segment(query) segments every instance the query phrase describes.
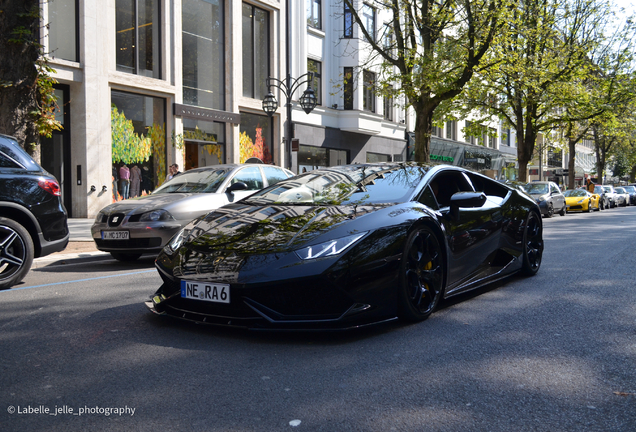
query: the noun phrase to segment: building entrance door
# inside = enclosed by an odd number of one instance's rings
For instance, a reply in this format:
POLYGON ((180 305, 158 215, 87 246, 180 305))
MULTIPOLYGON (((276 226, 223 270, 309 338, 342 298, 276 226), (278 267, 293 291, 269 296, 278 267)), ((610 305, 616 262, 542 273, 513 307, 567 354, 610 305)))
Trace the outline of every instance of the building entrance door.
POLYGON ((53 132, 51 138, 43 138, 41 142, 41 166, 56 177, 60 185, 62 195, 62 199, 69 217, 72 217, 72 195, 71 172, 71 162, 70 157, 71 151, 69 89, 69 86, 63 85, 55 85, 55 92, 58 108, 55 113, 56 120, 60 122, 62 126, 62 130, 53 132))

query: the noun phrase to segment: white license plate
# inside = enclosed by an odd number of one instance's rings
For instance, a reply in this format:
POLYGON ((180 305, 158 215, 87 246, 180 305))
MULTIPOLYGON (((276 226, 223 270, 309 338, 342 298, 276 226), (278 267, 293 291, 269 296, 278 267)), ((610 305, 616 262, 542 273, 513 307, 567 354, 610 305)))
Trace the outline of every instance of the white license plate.
POLYGON ((181 280, 181 298, 195 299, 205 301, 223 303, 230 303, 230 285, 228 284, 213 283, 193 281, 189 281, 181 280))
POLYGON ((102 239, 105 240, 128 240, 130 237, 129 231, 103 231, 101 233, 102 235, 102 239))

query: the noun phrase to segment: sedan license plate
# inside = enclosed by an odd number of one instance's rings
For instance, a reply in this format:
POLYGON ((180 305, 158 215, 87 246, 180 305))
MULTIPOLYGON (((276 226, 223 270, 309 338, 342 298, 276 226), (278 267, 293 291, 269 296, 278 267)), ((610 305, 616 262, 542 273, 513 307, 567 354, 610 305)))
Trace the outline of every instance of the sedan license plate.
POLYGON ((101 232, 102 236, 102 240, 127 240, 131 237, 129 231, 103 231, 101 232))
POLYGON ((230 284, 211 283, 194 281, 189 281, 181 280, 181 297, 184 298, 221 303, 230 303, 230 284))

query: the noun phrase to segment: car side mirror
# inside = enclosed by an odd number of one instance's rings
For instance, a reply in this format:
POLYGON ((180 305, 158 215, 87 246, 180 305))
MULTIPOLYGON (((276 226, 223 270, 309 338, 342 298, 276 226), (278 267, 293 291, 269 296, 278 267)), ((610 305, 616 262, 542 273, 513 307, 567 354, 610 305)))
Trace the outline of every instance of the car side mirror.
POLYGON ((231 185, 226 189, 226 193, 233 193, 234 191, 247 190, 248 188, 247 184, 239 181, 239 182, 234 183, 231 185))
POLYGON ((482 207, 485 203, 487 199, 486 195, 482 192, 457 192, 451 196, 450 203, 450 213, 453 218, 457 219, 459 215, 459 208, 475 208, 482 207))

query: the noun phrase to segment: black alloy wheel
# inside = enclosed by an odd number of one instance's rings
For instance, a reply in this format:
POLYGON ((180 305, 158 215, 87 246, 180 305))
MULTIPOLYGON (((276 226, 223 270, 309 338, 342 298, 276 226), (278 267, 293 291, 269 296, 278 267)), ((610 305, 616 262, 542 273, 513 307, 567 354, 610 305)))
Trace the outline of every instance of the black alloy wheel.
POLYGON ((534 212, 530 212, 525 227, 523 237, 523 253, 522 274, 529 276, 535 275, 538 271, 541 264, 544 245, 542 235, 542 225, 540 217, 534 212))
POLYGON ((551 218, 554 214, 554 208, 553 203, 549 202, 547 208, 547 212, 546 216, 547 218, 551 218))
POLYGON ((428 227, 420 227, 408 236, 402 258, 399 295, 399 315, 402 320, 412 322, 422 321, 429 317, 437 305, 443 294, 443 277, 444 263, 442 249, 438 240, 432 229, 428 227))
POLYGON ((117 260, 119 261, 126 262, 134 261, 138 259, 142 254, 134 253, 126 253, 114 252, 110 252, 111 256, 117 260))
POLYGON ((567 212, 565 203, 564 205, 559 213, 561 217, 562 216, 565 216, 567 212))
POLYGON ((6 289, 19 283, 26 275, 30 269, 34 258, 34 246, 30 235, 24 227, 11 219, 0 217, 0 289, 6 289))

